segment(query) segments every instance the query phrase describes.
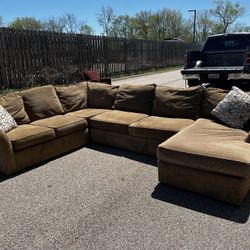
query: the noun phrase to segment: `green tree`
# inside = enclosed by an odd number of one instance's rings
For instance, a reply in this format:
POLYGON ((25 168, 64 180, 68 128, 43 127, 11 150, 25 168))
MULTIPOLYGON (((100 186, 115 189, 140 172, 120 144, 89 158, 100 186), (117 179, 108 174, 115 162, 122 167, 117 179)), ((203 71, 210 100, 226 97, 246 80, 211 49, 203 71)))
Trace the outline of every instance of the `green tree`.
POLYGON ((94 29, 90 26, 86 24, 82 24, 80 27, 80 33, 87 35, 94 35, 95 33, 94 29))
MULTIPOLYGON (((240 2, 237 1, 237 2, 233 4, 231 1, 217 0, 214 1, 215 6, 211 11, 212 15, 214 15, 219 21, 221 23, 221 29, 219 33, 224 32, 222 33, 226 33, 228 29, 238 18, 244 14, 246 10, 245 8, 241 6, 240 2)), ((217 24, 217 30, 220 26, 220 23, 218 26, 217 24)))
POLYGON ((164 25, 163 16, 161 12, 159 11, 157 12, 152 14, 149 19, 149 25, 150 35, 150 39, 157 40, 161 40, 165 38, 164 25))
POLYGON ((181 12, 177 10, 173 10, 165 8, 162 11, 162 18, 164 33, 164 38, 168 38, 179 37, 182 35, 183 26, 183 20, 181 12))
POLYGON ((135 37, 135 28, 133 24, 133 18, 127 15, 119 15, 121 16, 116 16, 113 21, 112 24, 110 31, 110 35, 113 36, 118 37, 122 37, 130 39, 134 39, 135 37))
POLYGON ((8 26, 11 28, 23 29, 32 30, 42 30, 44 27, 43 23, 39 20, 36 19, 32 17, 19 17, 14 20, 15 21, 10 22, 8 26))
POLYGON ((112 8, 113 7, 107 6, 102 6, 100 13, 97 14, 97 20, 99 24, 103 29, 103 35, 109 36, 111 32, 111 28, 114 20, 115 18, 114 12, 112 8))
POLYGON ((135 29, 136 37, 140 39, 149 39, 150 37, 150 22, 151 12, 149 11, 140 11, 140 12, 136 14, 133 20, 133 24, 135 27, 135 29))
POLYGON ((213 27, 215 24, 213 20, 211 18, 211 12, 208 10, 202 10, 197 12, 197 27, 196 31, 197 39, 199 42, 204 42, 210 34, 212 34, 213 27))

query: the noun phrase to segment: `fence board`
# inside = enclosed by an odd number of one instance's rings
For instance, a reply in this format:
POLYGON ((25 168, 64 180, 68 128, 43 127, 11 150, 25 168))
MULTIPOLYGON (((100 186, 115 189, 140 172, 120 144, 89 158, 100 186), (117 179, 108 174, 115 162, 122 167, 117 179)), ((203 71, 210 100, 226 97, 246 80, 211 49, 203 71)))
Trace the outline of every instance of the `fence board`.
POLYGON ((187 49, 200 49, 200 44, 178 43, 162 41, 140 40, 129 40, 124 38, 106 37, 77 34, 70 34, 41 31, 36 31, 22 30, 7 28, 0 28, 0 89, 29 87, 35 84, 68 83, 81 81, 83 76, 82 72, 87 69, 93 69, 98 71, 103 75, 110 75, 110 76, 138 71, 150 68, 158 68, 182 64, 184 55, 187 49))

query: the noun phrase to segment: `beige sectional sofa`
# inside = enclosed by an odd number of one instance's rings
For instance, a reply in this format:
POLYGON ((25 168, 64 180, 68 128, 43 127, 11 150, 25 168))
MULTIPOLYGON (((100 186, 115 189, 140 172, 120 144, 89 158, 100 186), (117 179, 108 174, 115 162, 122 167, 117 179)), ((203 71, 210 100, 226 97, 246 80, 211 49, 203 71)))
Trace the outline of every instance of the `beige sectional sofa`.
POLYGON ((10 113, 17 123, 18 127, 6 133, 0 129, 0 171, 7 175, 81 147, 91 142, 104 144, 155 156, 157 155, 160 182, 204 194, 211 197, 235 204, 241 204, 249 190, 250 158, 250 144, 245 141, 248 135, 248 129, 243 130, 230 128, 214 119, 210 112, 228 92, 224 90, 209 88, 205 89, 201 86, 183 89, 175 89, 162 86, 148 85, 127 85, 115 86, 99 83, 88 83, 84 82, 75 85, 65 86, 49 86, 38 87, 0 97, 0 104, 10 113))

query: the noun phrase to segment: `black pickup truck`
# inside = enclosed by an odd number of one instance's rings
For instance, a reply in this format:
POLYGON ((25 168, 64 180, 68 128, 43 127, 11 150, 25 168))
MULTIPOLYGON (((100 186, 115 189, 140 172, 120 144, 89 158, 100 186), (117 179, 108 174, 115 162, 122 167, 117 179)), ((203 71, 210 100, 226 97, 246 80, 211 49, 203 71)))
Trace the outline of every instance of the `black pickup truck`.
POLYGON ((193 86, 205 83, 216 86, 226 88, 231 88, 232 85, 243 86, 250 89, 250 33, 233 33, 224 35, 220 34, 211 36, 205 42, 201 51, 187 51, 185 58, 185 63, 184 68, 181 72, 184 80, 187 80, 188 86, 193 86))

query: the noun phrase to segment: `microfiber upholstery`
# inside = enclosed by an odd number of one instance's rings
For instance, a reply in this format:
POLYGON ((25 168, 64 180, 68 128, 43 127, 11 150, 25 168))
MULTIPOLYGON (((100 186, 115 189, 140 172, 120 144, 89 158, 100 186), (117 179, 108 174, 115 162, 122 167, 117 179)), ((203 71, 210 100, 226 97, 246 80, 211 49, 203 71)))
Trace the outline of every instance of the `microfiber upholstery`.
POLYGON ((250 171, 250 144, 246 143, 245 140, 247 134, 244 130, 235 129, 219 124, 211 120, 201 118, 191 125, 161 144, 159 146, 157 154, 159 160, 168 163, 182 166, 188 168, 186 169, 192 168, 210 172, 230 175, 243 178, 248 178, 250 171))
POLYGON ((92 117, 89 121, 90 126, 93 128, 122 133, 128 134, 128 126, 134 122, 135 122, 144 118, 148 117, 148 115, 139 113, 114 110, 115 111, 106 112, 96 116, 92 117))
POLYGON ((104 109, 88 108, 84 108, 86 109, 82 109, 77 111, 67 113, 67 115, 75 116, 80 117, 87 119, 89 119, 94 116, 110 111, 113 111, 109 109, 104 109))
POLYGON ((87 84, 88 83, 84 82, 83 83, 79 83, 74 85, 66 86, 55 86, 56 93, 59 98, 60 101, 65 112, 69 112, 79 110, 87 107, 87 84))
POLYGON ((203 94, 203 90, 202 86, 199 86, 187 88, 172 88, 164 86, 157 86, 156 88, 154 100, 153 105, 152 114, 158 116, 183 118, 196 119, 199 117, 201 110, 201 105, 203 94))
POLYGON ((114 104, 118 88, 118 86, 114 86, 102 83, 96 83, 88 82, 87 87, 87 97, 88 95, 87 106, 89 108, 95 108, 108 109, 112 109, 114 104))
POLYGON ((25 109, 31 121, 34 121, 40 119, 51 117, 51 116, 64 114, 64 111, 55 90, 53 86, 49 85, 46 86, 33 88, 20 92, 23 98, 25 109))
POLYGON ((208 87, 210 88, 204 88, 204 95, 202 103, 202 117, 210 119, 213 119, 214 117, 211 112, 217 106, 221 100, 223 100, 226 95, 227 95, 229 91, 227 90, 216 88, 208 87))
POLYGON ((148 117, 140 120, 129 125, 129 134, 133 136, 135 136, 147 138, 164 141, 178 132, 190 125, 194 123, 194 120, 190 119, 176 118, 170 118, 154 116, 150 116, 148 117))
POLYGON ((148 85, 134 85, 122 84, 119 88, 114 105, 114 109, 127 111, 141 113, 150 114, 152 109, 152 105, 154 97, 155 90, 155 86, 154 84, 148 85))
POLYGON ((21 96, 16 93, 10 93, 12 94, 5 95, 0 97, 0 105, 4 107, 7 111, 14 119, 18 125, 24 124, 28 124, 30 121, 30 120, 26 112, 25 112, 23 100, 21 96))
POLYGON ((88 124, 87 123, 86 119, 78 117, 71 116, 65 115, 58 115, 48 118, 47 118, 40 120, 35 121, 31 123, 33 125, 47 127, 55 130, 55 133, 57 137, 60 137, 74 132, 86 128, 88 124))
POLYGON ((15 151, 19 150, 39 144, 51 140, 55 139, 55 135, 54 130, 49 128, 45 127, 36 126, 28 124, 23 124, 25 125, 21 125, 7 133, 7 135, 9 138, 15 151))

